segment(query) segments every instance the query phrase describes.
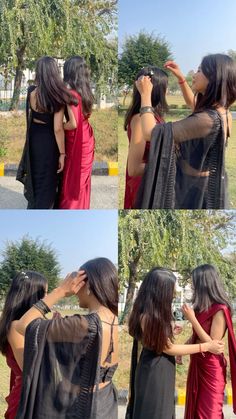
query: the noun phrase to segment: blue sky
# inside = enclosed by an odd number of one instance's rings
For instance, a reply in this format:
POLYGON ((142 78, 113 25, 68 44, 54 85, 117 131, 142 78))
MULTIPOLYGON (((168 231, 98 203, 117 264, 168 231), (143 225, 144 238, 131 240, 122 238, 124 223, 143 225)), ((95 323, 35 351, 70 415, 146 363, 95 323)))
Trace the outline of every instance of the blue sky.
POLYGON ((0 216, 0 252, 1 254, 7 240, 15 241, 28 234, 32 238, 38 238, 52 244, 52 246, 57 252, 63 275, 78 268, 84 262, 92 258, 102 256, 107 257, 117 264, 117 210, 63 211, 26 211, 2 210, 0 216))
POLYGON ((191 70, 195 70, 200 63, 203 56, 209 53, 226 52, 231 49, 236 50, 236 0, 200 0, 196 1, 186 0, 175 1, 155 0, 119 0, 119 45, 121 50, 123 41, 125 36, 136 34, 141 30, 152 32, 156 35, 161 34, 169 43, 175 59, 185 73, 191 70))

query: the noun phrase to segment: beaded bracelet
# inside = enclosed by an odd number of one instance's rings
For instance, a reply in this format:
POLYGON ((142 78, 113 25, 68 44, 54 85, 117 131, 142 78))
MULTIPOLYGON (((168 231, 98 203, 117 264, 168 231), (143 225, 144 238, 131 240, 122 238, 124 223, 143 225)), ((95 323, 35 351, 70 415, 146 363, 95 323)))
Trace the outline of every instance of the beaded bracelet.
POLYGON ((186 79, 184 79, 180 81, 179 80, 178 84, 181 85, 185 83, 186 81, 186 79))
POLYGON ((36 307, 35 308, 39 310, 44 317, 47 313, 51 312, 51 310, 43 300, 40 300, 32 306, 36 307))
POLYGON ((140 116, 146 113, 150 113, 154 114, 154 110, 153 107, 149 106, 143 106, 145 107, 141 107, 140 110, 140 116))

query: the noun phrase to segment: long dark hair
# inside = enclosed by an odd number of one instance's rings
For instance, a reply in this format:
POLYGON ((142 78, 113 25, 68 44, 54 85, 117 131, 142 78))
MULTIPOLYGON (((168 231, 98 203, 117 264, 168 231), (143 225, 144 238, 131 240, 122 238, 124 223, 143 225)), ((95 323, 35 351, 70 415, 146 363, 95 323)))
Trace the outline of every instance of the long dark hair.
MULTIPOLYGON (((157 116, 161 116, 168 111, 168 106, 166 100, 166 94, 168 83, 168 76, 166 72, 154 66, 145 67, 139 71, 136 77, 136 82, 140 76, 150 76, 153 86, 151 101, 152 101, 152 105, 157 116)), ((124 129, 127 130, 128 125, 134 115, 139 114, 141 105, 141 98, 140 94, 137 89, 135 83, 134 84, 133 91, 132 100, 131 104, 126 113, 124 125, 124 129)))
POLYGON ((109 259, 105 258, 97 258, 90 260, 82 265, 80 269, 85 271, 87 275, 88 279, 89 288, 100 303, 104 306, 110 309, 113 314, 118 315, 118 277, 117 270, 115 266, 109 259))
POLYGON ((215 267, 209 264, 205 264, 199 266, 192 271, 192 275, 193 291, 192 301, 193 307, 196 312, 206 311, 210 308, 213 303, 216 303, 225 305, 231 309, 229 301, 224 289, 222 282, 218 273, 215 267))
POLYGON ((58 66, 54 58, 48 56, 44 56, 39 59, 36 64, 35 81, 37 85, 36 96, 36 105, 37 109, 41 112, 46 112, 53 113, 57 112, 64 106, 72 104, 77 105, 78 103, 77 99, 73 96, 63 83, 58 66))
POLYGON ((31 271, 26 271, 17 274, 12 281, 10 288, 7 294, 4 306, 0 320, 0 352, 5 355, 8 342, 7 338, 11 325, 12 321, 20 319, 32 306, 35 303, 44 297, 46 291, 47 281, 44 276, 37 272, 31 271))
POLYGON ((203 73, 209 82, 205 94, 198 93, 196 99, 195 111, 202 110, 208 108, 215 108, 219 105, 227 109, 233 104, 236 99, 236 62, 230 57, 226 55, 222 54, 213 54, 207 56, 203 58, 201 65, 201 69, 203 73))
POLYGON ((82 106, 83 114, 86 116, 90 115, 92 111, 92 107, 94 102, 94 97, 91 89, 90 80, 90 72, 88 67, 85 61, 82 57, 78 56, 73 56, 65 61, 64 66, 64 82, 68 84, 71 88, 79 93, 81 97, 82 101, 82 106))
POLYGON ((137 340, 142 342, 143 346, 160 354, 167 345, 168 347, 168 339, 173 342, 173 334, 171 322, 173 320, 172 309, 172 304, 174 293, 176 278, 174 274, 168 269, 156 267, 149 272, 145 277, 138 292, 129 320, 129 333, 137 340))

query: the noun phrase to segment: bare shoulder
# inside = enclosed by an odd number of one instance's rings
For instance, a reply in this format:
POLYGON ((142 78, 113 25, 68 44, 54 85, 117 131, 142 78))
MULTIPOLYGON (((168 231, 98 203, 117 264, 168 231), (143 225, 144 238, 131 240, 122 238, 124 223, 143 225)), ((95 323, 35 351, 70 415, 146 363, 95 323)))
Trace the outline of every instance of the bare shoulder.
POLYGON ((218 310, 220 311, 217 311, 215 315, 213 317, 213 321, 223 321, 221 320, 225 321, 225 317, 224 312, 223 310, 218 310))

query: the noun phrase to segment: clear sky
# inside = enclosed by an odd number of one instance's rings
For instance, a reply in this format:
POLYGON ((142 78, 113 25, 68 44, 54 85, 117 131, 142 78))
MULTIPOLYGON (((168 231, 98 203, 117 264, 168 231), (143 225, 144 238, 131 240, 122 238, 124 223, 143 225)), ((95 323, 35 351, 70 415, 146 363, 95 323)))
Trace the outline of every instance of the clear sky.
POLYGON ((46 240, 57 252, 59 262, 61 266, 63 275, 78 268, 84 262, 92 258, 101 256, 107 257, 117 264, 117 244, 118 240, 117 233, 117 210, 63 211, 28 211, 2 210, 0 218, 0 252, 1 254, 7 240, 13 241, 21 239, 23 236, 28 234, 33 239, 38 238, 41 240, 46 240))
POLYGON ((185 73, 191 70, 195 70, 200 63, 203 56, 209 53, 219 53, 226 52, 231 49, 236 50, 236 0, 182 0, 178 1, 174 0, 119 0, 119 46, 121 51, 123 41, 126 35, 130 35, 137 34, 140 30, 144 30, 149 33, 153 31, 155 35, 161 34, 169 43, 174 57, 185 73))

